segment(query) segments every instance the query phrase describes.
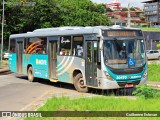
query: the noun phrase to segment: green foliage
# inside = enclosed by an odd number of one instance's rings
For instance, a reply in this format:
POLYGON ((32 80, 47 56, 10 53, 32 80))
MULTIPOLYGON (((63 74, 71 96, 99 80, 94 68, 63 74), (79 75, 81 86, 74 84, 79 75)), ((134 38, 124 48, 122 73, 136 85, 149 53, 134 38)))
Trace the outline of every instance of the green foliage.
POLYGON ((134 11, 136 10, 132 7, 131 6, 130 11, 134 11))
POLYGON ((160 68, 160 64, 149 64, 148 67, 148 80, 151 81, 156 81, 160 82, 160 73, 159 75, 160 68))
POLYGON ((106 12, 113 12, 112 9, 111 9, 107 7, 106 8, 106 12))
POLYGON ((128 11, 128 8, 122 8, 122 11, 128 11))
MULTIPOLYGON (((122 8, 122 11, 128 11, 128 8, 122 8)), ((134 11, 136 10, 132 7, 131 6, 130 11, 134 11)))
POLYGON ((94 4, 89 0, 80 0, 82 1, 76 0, 62 0, 60 5, 61 5, 60 9, 61 13, 61 20, 62 18, 61 26, 94 26, 105 25, 109 25, 110 23, 110 22, 106 16, 104 15, 106 11, 106 9, 102 4, 96 5, 98 4, 94 4))
POLYGON ((156 32, 160 32, 160 29, 158 28, 144 28, 146 27, 140 29, 143 31, 148 31, 153 32, 151 31, 156 32))
POLYGON ((146 99, 150 98, 154 98, 155 96, 155 92, 156 94, 155 90, 152 90, 154 89, 150 86, 143 84, 145 85, 140 86, 139 85, 133 93, 133 95, 134 95, 145 98, 146 99))
POLYGON ((157 46, 158 50, 160 50, 160 44, 155 45, 157 46))

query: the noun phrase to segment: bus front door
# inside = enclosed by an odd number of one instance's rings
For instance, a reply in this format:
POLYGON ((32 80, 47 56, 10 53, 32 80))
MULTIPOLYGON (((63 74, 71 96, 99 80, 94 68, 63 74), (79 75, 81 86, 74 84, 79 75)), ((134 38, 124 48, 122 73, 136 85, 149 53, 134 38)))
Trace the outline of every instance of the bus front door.
POLYGON ((49 41, 49 50, 48 48, 49 54, 49 77, 51 80, 52 81, 57 80, 57 73, 56 75, 57 67, 57 41, 49 41))
POLYGON ((86 44, 86 50, 87 48, 86 53, 86 84, 89 86, 96 86, 94 87, 98 86, 97 79, 97 66, 98 54, 97 41, 87 41, 86 44))
POLYGON ((22 58, 23 54, 23 41, 17 41, 17 73, 21 74, 22 72, 22 66, 23 62, 22 64, 23 60, 22 58))

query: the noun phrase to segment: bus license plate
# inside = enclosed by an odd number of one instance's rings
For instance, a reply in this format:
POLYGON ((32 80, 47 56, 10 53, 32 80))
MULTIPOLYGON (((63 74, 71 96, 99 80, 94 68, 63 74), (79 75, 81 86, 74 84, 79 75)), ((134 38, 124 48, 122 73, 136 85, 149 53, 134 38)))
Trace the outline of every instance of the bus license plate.
POLYGON ((135 86, 132 84, 126 84, 125 87, 127 88, 135 86))

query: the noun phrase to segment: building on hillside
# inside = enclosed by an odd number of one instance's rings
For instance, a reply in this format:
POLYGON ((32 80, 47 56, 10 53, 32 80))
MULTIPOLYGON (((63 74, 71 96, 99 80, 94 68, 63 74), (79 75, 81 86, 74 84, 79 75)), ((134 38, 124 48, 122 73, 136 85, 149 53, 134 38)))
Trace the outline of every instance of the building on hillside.
MULTIPOLYGON (((118 24, 119 25, 126 26, 128 17, 128 11, 117 11, 113 12, 107 13, 108 18, 114 23, 112 24, 118 24)), ((141 22, 141 20, 137 13, 135 11, 131 11, 130 13, 131 17, 131 26, 135 26, 140 24, 141 22)))
POLYGON ((142 2, 146 4, 144 4, 144 13, 146 17, 146 21, 149 25, 150 23, 150 27, 152 25, 157 26, 155 25, 160 25, 160 0, 148 0, 150 1, 146 1, 142 2))
POLYGON ((121 4, 119 1, 120 0, 113 0, 112 3, 106 4, 104 5, 107 7, 111 9, 112 10, 121 10, 122 9, 121 4))

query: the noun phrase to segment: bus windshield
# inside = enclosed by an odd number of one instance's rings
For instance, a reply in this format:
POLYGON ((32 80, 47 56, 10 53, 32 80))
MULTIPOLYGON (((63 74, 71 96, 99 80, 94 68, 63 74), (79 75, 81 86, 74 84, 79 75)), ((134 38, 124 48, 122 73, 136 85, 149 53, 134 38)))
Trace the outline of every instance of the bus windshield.
POLYGON ((112 68, 117 69, 134 68, 138 67, 142 67, 145 63, 146 62, 145 59, 146 58, 145 51, 144 40, 142 39, 136 40, 138 39, 133 39, 119 40, 115 38, 112 40, 104 40, 104 61, 106 65, 112 68))

